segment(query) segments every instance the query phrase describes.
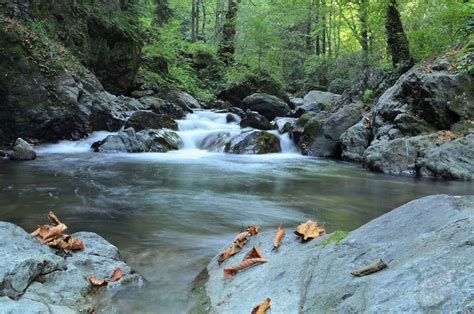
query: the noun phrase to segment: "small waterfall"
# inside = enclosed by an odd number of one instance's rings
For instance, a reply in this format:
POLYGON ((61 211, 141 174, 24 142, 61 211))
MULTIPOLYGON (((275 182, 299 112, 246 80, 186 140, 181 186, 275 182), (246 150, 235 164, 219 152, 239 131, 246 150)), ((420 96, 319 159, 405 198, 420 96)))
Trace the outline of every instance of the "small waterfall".
MULTIPOLYGON (((235 122, 227 122, 228 113, 219 113, 211 111, 206 111, 202 110, 189 114, 182 120, 177 121, 179 129, 178 134, 183 141, 184 145, 182 150, 207 150, 222 151, 222 148, 227 140, 242 133, 243 129, 240 128, 240 117, 234 114, 233 115, 235 122)), ((299 153, 293 141, 289 137, 288 133, 280 134, 277 130, 267 131, 279 137, 282 150, 282 153, 299 153)))

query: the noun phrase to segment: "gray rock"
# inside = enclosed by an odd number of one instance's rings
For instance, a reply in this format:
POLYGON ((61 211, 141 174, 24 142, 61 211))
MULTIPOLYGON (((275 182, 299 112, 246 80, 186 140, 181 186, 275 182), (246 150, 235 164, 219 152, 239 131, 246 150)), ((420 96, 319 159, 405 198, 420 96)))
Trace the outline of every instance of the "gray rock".
POLYGON ((277 153, 281 152, 280 141, 278 137, 270 133, 263 131, 254 130, 254 131, 243 132, 238 136, 233 138, 226 144, 225 151, 226 153, 239 154, 256 154, 277 153))
POLYGON ((429 151, 424 157, 417 161, 417 165, 420 169, 419 171, 422 176, 439 177, 447 179, 468 180, 474 179, 474 133, 462 138, 452 141, 445 142, 438 147, 436 147, 429 151))
POLYGON ((163 98, 168 101, 173 103, 179 106, 186 112, 192 112, 192 109, 200 109, 201 107, 199 101, 189 94, 185 92, 177 90, 168 90, 162 94, 163 98))
POLYGON ((436 71, 444 71, 448 70, 451 66, 450 62, 446 59, 444 58, 442 58, 435 61, 432 66, 432 69, 436 71))
POLYGON ((330 235, 304 243, 296 240, 289 227, 278 252, 271 251, 275 231, 266 231, 251 238, 243 251, 219 265, 215 257, 206 268, 207 277, 195 291, 202 292, 197 297, 197 308, 203 312, 212 313, 249 313, 255 305, 268 297, 272 299, 271 313, 378 313, 469 312, 472 308, 473 278, 472 253, 474 213, 474 196, 457 196, 435 195, 412 201, 374 220, 354 231, 337 244, 329 240, 330 235), (240 272, 230 279, 223 280, 223 268, 240 262, 245 254, 255 243, 269 262, 240 272), (388 264, 388 268, 364 277, 354 277, 350 273, 381 259, 388 264))
POLYGON ((153 112, 147 111, 136 111, 132 115, 127 121, 124 128, 132 128, 138 131, 146 129, 159 129, 166 128, 174 130, 178 129, 177 123, 169 116, 165 114, 157 114, 153 112))
POLYGON ((425 136, 420 136, 408 138, 399 138, 387 141, 388 140, 376 141, 363 153, 363 165, 370 170, 398 175, 415 175, 417 172, 417 159, 435 146, 435 142, 436 134, 433 134, 425 136))
POLYGON ((340 98, 340 95, 335 94, 328 92, 314 90, 308 93, 303 99, 303 104, 296 107, 292 115, 293 117, 298 117, 306 113, 312 116, 316 114, 321 111, 333 111, 335 105, 340 98))
POLYGON ((138 101, 144 105, 146 109, 151 111, 157 114, 165 114, 169 116, 174 119, 180 119, 184 118, 185 114, 184 110, 179 106, 171 102, 164 100, 157 97, 147 96, 148 97, 143 97, 138 101))
POLYGON ((152 90, 140 90, 136 91, 133 91, 131 94, 132 97, 139 98, 147 96, 150 96, 154 94, 155 92, 152 90))
POLYGON ((243 128, 249 127, 262 130, 269 130, 273 129, 273 127, 269 121, 262 115, 257 112, 253 111, 247 110, 246 115, 240 122, 240 126, 243 128))
POLYGON ((367 117, 365 117, 356 124, 343 133, 340 138, 342 148, 342 152, 341 156, 343 160, 361 162, 363 159, 363 155, 365 151, 370 144, 371 140, 371 131, 370 127, 365 126, 367 122, 367 117))
POLYGON ((107 136, 104 140, 97 142, 92 145, 92 149, 96 152, 128 152, 132 153, 153 152, 166 152, 170 150, 178 150, 183 144, 181 139, 175 132, 168 130, 156 130, 152 129, 148 130, 143 130, 139 132, 135 132, 133 128, 129 128, 114 135, 107 136))
POLYGON ((32 160, 36 159, 37 155, 35 151, 31 145, 22 139, 18 138, 15 143, 14 148, 13 146, 13 151, 10 155, 10 159, 15 160, 32 160))
POLYGON ((382 139, 392 127, 399 130, 405 136, 413 136, 429 131, 450 129, 451 125, 461 120, 472 120, 474 116, 474 93, 472 87, 472 78, 464 73, 452 74, 444 72, 427 73, 418 68, 414 68, 400 77, 398 81, 379 98, 373 110, 374 134, 376 139, 382 139))
POLYGON ((242 107, 243 111, 249 109, 255 111, 264 116, 270 121, 278 117, 283 117, 287 116, 290 112, 290 108, 284 101, 280 99, 275 96, 270 95, 261 93, 256 93, 246 97, 243 101, 242 107))
MULTIPOLYGON (((73 237, 81 239, 85 244, 85 249, 81 251, 74 251, 65 256, 55 255, 56 251, 39 242, 19 227, 7 222, 0 222, 0 238, 9 240, 3 242, 0 246, 0 251, 2 258, 0 262, 0 306, 2 313, 42 313, 46 312, 55 313, 66 313, 92 310, 92 295, 96 289, 92 289, 87 279, 91 274, 101 278, 110 278, 115 268, 120 267, 124 274, 122 279, 108 285, 113 291, 116 287, 141 283, 141 277, 133 272, 130 267, 123 262, 117 248, 96 234, 87 232, 74 233, 73 237)), ((101 292, 106 288, 100 288, 101 292)))
POLYGON ((334 113, 327 119, 321 119, 319 114, 307 122, 304 128, 304 134, 301 143, 302 152, 306 155, 318 157, 337 157, 340 153, 341 146, 340 139, 341 135, 349 128, 360 121, 363 111, 363 107, 362 103, 358 102, 347 105, 341 108, 334 113))
POLYGON ((298 128, 299 128, 298 124, 298 120, 299 119, 295 118, 281 117, 283 118, 279 118, 275 119, 273 123, 280 134, 287 133, 291 133, 298 128))

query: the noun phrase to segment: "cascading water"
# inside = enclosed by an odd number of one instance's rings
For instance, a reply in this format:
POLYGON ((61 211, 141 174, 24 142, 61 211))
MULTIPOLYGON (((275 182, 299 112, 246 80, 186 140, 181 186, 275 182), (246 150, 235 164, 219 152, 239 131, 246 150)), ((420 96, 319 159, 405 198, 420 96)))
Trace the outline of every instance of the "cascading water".
MULTIPOLYGON (((185 156, 202 155, 209 151, 212 152, 223 152, 225 144, 232 139, 240 135, 244 132, 248 132, 255 129, 249 128, 240 129, 240 117, 232 113, 232 121, 228 122, 228 113, 222 113, 209 110, 197 110, 187 115, 183 120, 177 120, 178 125, 178 129, 177 133, 183 142, 183 147, 178 151, 174 151, 169 153, 185 156)), ((91 134, 89 137, 79 141, 61 141, 56 144, 51 144, 43 145, 37 148, 38 152, 49 154, 63 153, 70 154, 90 152, 92 143, 105 139, 109 135, 117 134, 111 132, 99 131, 91 134)), ((288 133, 279 134, 278 130, 266 131, 280 138, 281 152, 285 154, 297 154, 298 150, 293 142, 289 137, 288 133)))
MULTIPOLYGON (((179 128, 178 134, 183 141, 184 145, 182 150, 212 150, 222 152, 226 139, 228 140, 239 135, 243 132, 253 130, 250 128, 241 129, 239 125, 240 119, 237 115, 233 114, 233 122, 227 122, 228 113, 219 113, 211 111, 206 111, 202 110, 189 114, 182 120, 177 121, 179 128)), ((280 134, 277 130, 267 131, 273 134, 279 138, 282 151, 282 153, 299 153, 294 143, 289 137, 288 133, 280 134)))

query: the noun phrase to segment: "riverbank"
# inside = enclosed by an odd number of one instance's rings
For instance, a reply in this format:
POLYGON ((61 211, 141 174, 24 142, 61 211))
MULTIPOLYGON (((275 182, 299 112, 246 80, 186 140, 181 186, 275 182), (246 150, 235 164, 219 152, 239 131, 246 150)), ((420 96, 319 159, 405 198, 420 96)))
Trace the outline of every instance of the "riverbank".
POLYGON ((340 242, 331 240, 332 234, 302 244, 288 229, 277 252, 271 250, 276 229, 265 231, 251 238, 243 252, 232 257, 219 265, 216 255, 196 283, 197 303, 195 312, 226 313, 237 313, 250 312, 255 305, 270 297, 272 313, 359 312, 375 313, 379 312, 472 311, 472 286, 474 282, 472 276, 472 256, 474 212, 474 196, 457 196, 435 195, 410 202, 372 221, 351 233, 340 242), (255 244, 262 252, 268 262, 240 272, 228 280, 223 278, 223 268, 240 262, 243 256, 255 244), (365 267, 381 259, 389 266, 385 269, 364 277, 354 277, 351 272, 365 267))

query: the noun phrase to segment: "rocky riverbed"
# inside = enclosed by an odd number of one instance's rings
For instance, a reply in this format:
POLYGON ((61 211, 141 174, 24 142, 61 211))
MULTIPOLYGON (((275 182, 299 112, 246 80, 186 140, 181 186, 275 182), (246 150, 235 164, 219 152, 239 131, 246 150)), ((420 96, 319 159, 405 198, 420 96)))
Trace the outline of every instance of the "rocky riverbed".
POLYGON ((364 312, 368 313, 395 312, 468 312, 473 310, 472 296, 474 292, 473 267, 472 263, 474 236, 473 232, 474 216, 474 196, 433 195, 410 202, 372 221, 352 232, 339 243, 334 235, 329 235, 304 243, 297 239, 289 228, 277 252, 272 251, 273 238, 277 229, 266 230, 251 238, 244 251, 232 257, 219 265, 216 256, 196 280, 194 289, 197 301, 194 312, 227 313, 249 313, 255 305, 267 298, 271 299, 271 313, 293 313, 364 312), (243 255, 254 245, 260 248, 268 262, 240 272, 231 278, 223 280, 223 268, 240 262, 243 255), (381 259, 389 266, 385 269, 364 277, 354 277, 351 273, 381 259))

